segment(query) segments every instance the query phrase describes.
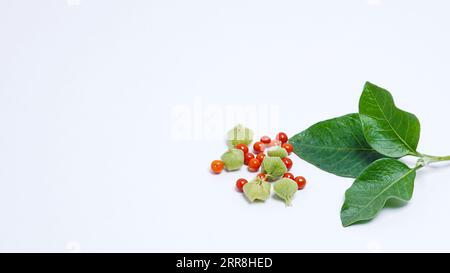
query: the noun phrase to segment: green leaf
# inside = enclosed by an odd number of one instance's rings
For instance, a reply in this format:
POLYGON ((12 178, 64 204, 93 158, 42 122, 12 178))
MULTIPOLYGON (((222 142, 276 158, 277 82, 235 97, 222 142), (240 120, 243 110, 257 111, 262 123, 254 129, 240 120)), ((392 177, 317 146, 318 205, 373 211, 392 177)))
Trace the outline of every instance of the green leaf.
POLYGON ((280 177, 285 173, 287 172, 287 169, 281 158, 277 157, 265 156, 261 165, 262 165, 262 171, 266 173, 269 180, 273 181, 280 177))
POLYGON ((254 202, 256 200, 265 201, 269 197, 271 185, 267 182, 260 179, 256 179, 244 185, 243 190, 244 194, 250 202, 254 202))
POLYGON ((401 162, 395 159, 385 159, 378 160, 373 163, 365 170, 361 174, 355 181, 351 187, 346 192, 345 197, 345 201, 341 210, 341 217, 342 225, 346 227, 358 221, 371 219, 375 217, 389 199, 398 199, 404 201, 409 201, 412 197, 416 173, 416 169, 411 169, 401 162))
POLYGON ((364 134, 367 141, 374 149, 380 153, 390 157, 402 157, 406 155, 417 155, 417 148, 420 136, 420 123, 417 117, 396 107, 392 96, 388 91, 369 82, 366 82, 359 104, 359 111, 364 134))
POLYGON ((290 206, 291 205, 291 201, 294 195, 298 190, 298 186, 296 182, 294 180, 286 178, 283 178, 274 183, 274 192, 281 198, 285 201, 286 206, 290 206))
POLYGON ((292 137, 289 141, 294 147, 294 153, 303 159, 325 171, 341 176, 355 178, 371 163, 376 160, 383 157, 383 156, 370 147, 364 137, 359 116, 358 114, 351 114, 320 122, 312 126, 306 130, 292 137))

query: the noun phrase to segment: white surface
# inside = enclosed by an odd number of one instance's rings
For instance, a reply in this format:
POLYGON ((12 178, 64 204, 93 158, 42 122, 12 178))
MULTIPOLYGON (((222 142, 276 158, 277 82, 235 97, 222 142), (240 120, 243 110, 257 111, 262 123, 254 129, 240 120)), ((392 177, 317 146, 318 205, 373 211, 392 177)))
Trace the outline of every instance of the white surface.
POLYGON ((420 171, 412 202, 401 208, 384 210, 373 222, 344 229, 340 226, 339 213, 344 193, 352 181, 325 173, 296 158, 293 172, 308 177, 307 189, 297 194, 291 208, 272 198, 264 204, 250 205, 234 188, 235 178, 253 176, 246 171, 215 176, 208 172, 209 163, 225 150, 224 140, 216 135, 238 119, 225 113, 230 106, 260 109, 257 116, 244 116, 244 123, 267 128, 263 132, 274 136, 279 127, 291 136, 318 121, 357 110, 358 98, 365 80, 369 80, 392 91, 400 106, 418 115, 422 124, 421 151, 433 154, 450 154, 448 118, 450 51, 448 1, 260 1, 101 1, 93 0, 13 1, 1 0, 0 9, 0 250, 92 251, 97 250, 188 251, 450 251, 450 168, 435 167, 420 171), (176 135, 180 121, 189 121, 184 128, 193 135, 176 135), (179 119, 174 116, 180 109, 192 113, 179 119))

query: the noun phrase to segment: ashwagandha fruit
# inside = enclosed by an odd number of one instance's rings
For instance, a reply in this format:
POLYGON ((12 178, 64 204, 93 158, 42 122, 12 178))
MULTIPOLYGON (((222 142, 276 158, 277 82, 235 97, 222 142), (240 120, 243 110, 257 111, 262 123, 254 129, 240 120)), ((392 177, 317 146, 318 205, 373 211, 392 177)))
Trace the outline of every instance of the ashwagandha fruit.
POLYGON ((250 202, 254 202, 256 200, 264 201, 268 199, 270 192, 271 187, 270 183, 263 180, 259 178, 256 178, 256 179, 252 181, 245 184, 243 188, 243 192, 246 197, 250 202))
POLYGON ((277 157, 266 156, 263 161, 262 164, 262 168, 263 172, 267 174, 267 178, 272 181, 273 181, 280 177, 285 173, 287 172, 287 169, 281 158, 277 157))
POLYGON ((222 155, 221 159, 224 163, 225 167, 226 170, 231 171, 237 170, 241 168, 244 164, 244 154, 242 150, 233 148, 231 149, 230 149, 222 155))
POLYGON ((243 144, 248 145, 253 141, 253 132, 251 129, 247 128, 240 124, 236 126, 227 133, 227 143, 230 148, 232 148, 239 144, 243 144))
POLYGON ((273 146, 275 147, 271 147, 268 151, 268 155, 272 157, 276 157, 283 158, 288 157, 288 152, 284 148, 277 146, 273 146))
POLYGON ((279 197, 284 200, 287 206, 290 206, 291 204, 292 199, 294 195, 297 191, 298 190, 298 186, 296 182, 294 180, 286 178, 283 178, 274 183, 274 191, 278 197, 279 197))

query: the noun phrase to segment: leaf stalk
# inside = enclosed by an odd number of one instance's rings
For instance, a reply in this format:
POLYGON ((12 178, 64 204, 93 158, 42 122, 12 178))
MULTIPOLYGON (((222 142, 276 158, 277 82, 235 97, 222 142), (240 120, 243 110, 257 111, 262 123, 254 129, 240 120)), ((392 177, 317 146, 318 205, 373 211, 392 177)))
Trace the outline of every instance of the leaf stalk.
POLYGON ((419 166, 423 167, 433 163, 439 162, 450 161, 450 156, 433 156, 424 154, 420 154, 420 157, 417 162, 416 167, 419 166))

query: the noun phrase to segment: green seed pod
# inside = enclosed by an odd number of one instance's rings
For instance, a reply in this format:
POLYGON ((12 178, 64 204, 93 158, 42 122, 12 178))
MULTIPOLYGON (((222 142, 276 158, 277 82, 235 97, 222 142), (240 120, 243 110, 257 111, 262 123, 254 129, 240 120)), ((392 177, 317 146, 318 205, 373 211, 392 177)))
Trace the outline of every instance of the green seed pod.
POLYGON ((268 150, 268 155, 272 157, 276 157, 283 158, 288 157, 288 153, 287 153, 286 149, 283 148, 278 146, 274 146, 268 150))
POLYGON ((298 186, 296 182, 291 179, 285 178, 278 180, 274 185, 274 190, 275 194, 284 200, 286 204, 286 206, 290 206, 291 205, 291 201, 294 195, 297 191, 298 190, 298 186))
POLYGON ((267 174, 268 179, 272 180, 271 181, 275 180, 280 177, 285 173, 287 172, 287 169, 281 158, 277 157, 266 156, 263 161, 262 163, 262 167, 263 171, 267 174))
POLYGON ((253 138, 253 131, 247 128, 240 124, 236 126, 228 132, 227 137, 227 143, 230 148, 234 147, 238 144, 243 144, 248 145, 252 142, 253 138))
POLYGON ((271 185, 267 182, 257 178, 257 179, 245 184, 243 188, 243 192, 246 197, 250 202, 254 202, 256 200, 264 201, 267 200, 270 194, 271 185))
POLYGON ((224 163, 226 170, 231 171, 237 170, 241 168, 243 166, 244 162, 244 154, 242 150, 232 148, 234 149, 230 149, 222 155, 221 159, 224 163))

